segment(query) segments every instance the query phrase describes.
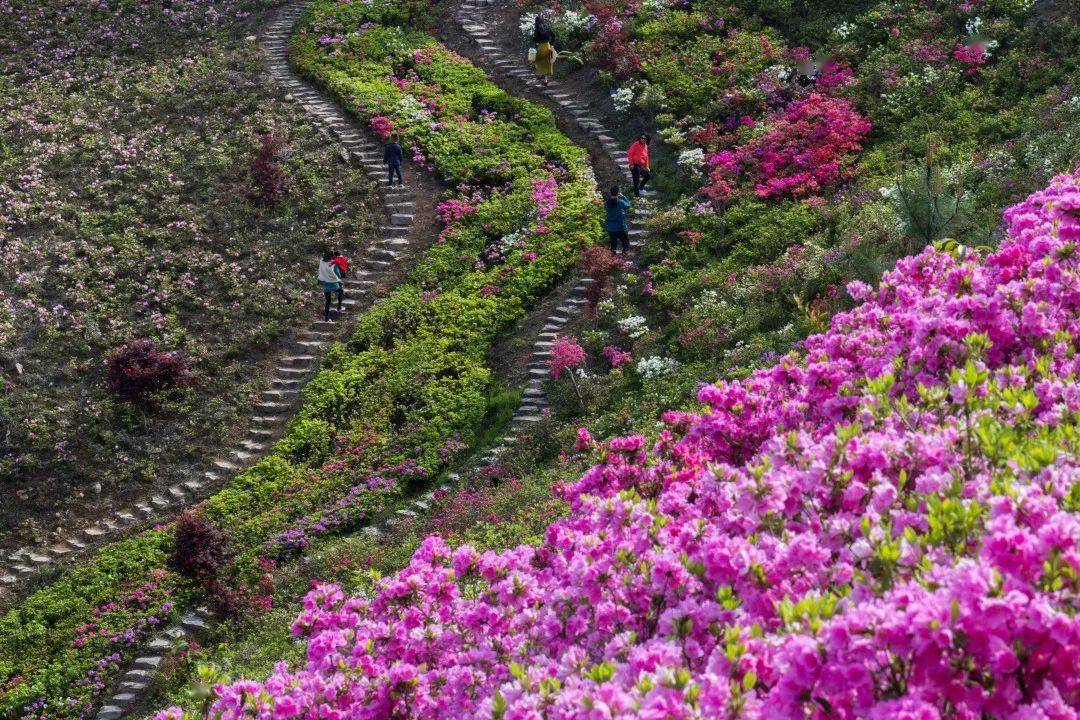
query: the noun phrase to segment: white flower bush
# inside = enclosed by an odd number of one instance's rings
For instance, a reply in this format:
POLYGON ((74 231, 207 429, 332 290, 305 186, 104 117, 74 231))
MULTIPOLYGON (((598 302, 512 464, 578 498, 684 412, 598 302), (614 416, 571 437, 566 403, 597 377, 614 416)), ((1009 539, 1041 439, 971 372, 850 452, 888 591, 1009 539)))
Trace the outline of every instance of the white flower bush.
POLYGON ((522 15, 519 21, 519 28, 523 36, 528 39, 532 39, 536 18, 540 13, 532 12, 534 13, 527 13, 522 15))
POLYGON ((680 167, 690 172, 697 172, 704 165, 705 161, 704 149, 698 148, 694 148, 688 150, 682 151, 679 156, 677 162, 680 167))
POLYGON ((639 315, 635 315, 621 319, 616 323, 621 332, 633 339, 637 339, 646 334, 650 330, 647 326, 645 318, 639 315))
POLYGON ((641 4, 641 9, 643 13, 647 15, 658 16, 663 14, 668 10, 667 0, 643 0, 641 4))
POLYGON ((560 27, 567 31, 582 31, 587 29, 594 23, 594 17, 589 14, 572 10, 567 10, 558 17, 558 23, 560 27))
POLYGON ((674 359, 657 356, 650 356, 639 360, 636 365, 637 372, 646 380, 653 380, 669 374, 675 371, 679 364, 674 359))
POLYGON ((612 101, 617 112, 624 113, 628 112, 632 105, 635 97, 633 89, 629 87, 620 87, 612 92, 612 101))
POLYGON ((792 69, 785 65, 778 65, 769 66, 767 71, 773 74, 780 83, 786 82, 792 77, 792 69))
POLYGON ((414 96, 407 96, 398 101, 398 114, 409 122, 425 122, 430 120, 431 115, 429 110, 414 96))

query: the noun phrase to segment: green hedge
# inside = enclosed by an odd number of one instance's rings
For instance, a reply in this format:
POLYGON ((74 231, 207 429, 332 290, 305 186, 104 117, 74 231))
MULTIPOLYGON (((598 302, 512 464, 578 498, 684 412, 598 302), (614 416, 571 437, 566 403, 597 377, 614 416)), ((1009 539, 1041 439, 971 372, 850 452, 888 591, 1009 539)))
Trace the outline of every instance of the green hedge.
MULTIPOLYGON (((422 478, 437 475, 446 464, 445 443, 456 437, 469 445, 481 430, 492 374, 484 362, 494 339, 572 267, 582 246, 595 240, 600 231, 595 182, 584 151, 558 132, 551 112, 505 94, 487 80, 481 71, 422 33, 403 27, 377 27, 349 35, 365 21, 402 22, 420 18, 422 7, 318 0, 305 14, 291 49, 297 67, 362 118, 388 116, 410 152, 417 149, 456 189, 482 195, 474 214, 462 218, 425 255, 406 283, 362 317, 352 337, 332 349, 304 393, 303 407, 272 453, 203 504, 206 514, 231 534, 241 553, 236 576, 248 574, 271 538, 337 503, 366 473, 407 461, 425 469, 422 478), (537 220, 532 181, 556 178, 558 207, 543 220, 537 220), (322 469, 342 440, 364 444, 361 458, 334 472, 322 469), (521 239, 495 264, 477 262, 486 247, 512 233, 521 239), (345 36, 339 45, 323 48, 317 39, 324 34, 345 36), (438 109, 431 118, 415 112, 420 99, 438 109), (390 80, 391 73, 416 80, 406 89, 390 80)), ((104 640, 75 647, 78 628, 93 618, 93 610, 148 582, 174 602, 187 600, 178 578, 163 570, 172 535, 164 528, 107 546, 93 560, 31 596, 0 619, 0 716, 21 715, 25 705, 43 701, 33 712, 51 717, 74 717, 94 699, 92 687, 77 684, 97 672, 108 683, 132 650, 104 640), (118 661, 97 667, 113 651, 118 661)), ((353 503, 367 512, 377 512, 398 496, 398 491, 362 493, 353 503)), ((155 608, 135 609, 125 616, 134 628, 155 608)))

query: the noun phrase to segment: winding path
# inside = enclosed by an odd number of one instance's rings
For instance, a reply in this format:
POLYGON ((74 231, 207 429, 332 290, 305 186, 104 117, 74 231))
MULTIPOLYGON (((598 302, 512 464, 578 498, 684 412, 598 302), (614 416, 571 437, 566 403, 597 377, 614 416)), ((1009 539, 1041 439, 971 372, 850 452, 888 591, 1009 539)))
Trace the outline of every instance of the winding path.
MULTIPOLYGON (((359 271, 346 280, 346 305, 351 310, 374 301, 374 289, 414 250, 425 244, 426 228, 413 226, 417 208, 416 187, 386 189, 386 169, 382 159, 382 143, 360 123, 292 70, 287 57, 287 42, 295 23, 309 2, 299 2, 279 10, 259 37, 269 75, 306 113, 340 144, 342 160, 364 167, 373 183, 381 189, 385 219, 374 242, 369 243, 358 265, 359 271)), ((325 347, 345 331, 349 324, 314 321, 298 336, 296 353, 284 357, 270 386, 257 407, 247 439, 232 451, 213 460, 205 480, 219 481, 247 466, 267 452, 284 429, 299 403, 302 387, 312 377, 325 347)), ((166 653, 207 636, 213 619, 205 608, 198 608, 156 633, 126 669, 97 713, 96 720, 117 720, 129 716, 148 695, 166 653)), ((150 502, 161 511, 190 499, 189 492, 175 492, 171 502, 150 502)), ((103 522, 94 537, 120 530, 124 524, 103 522)), ((185 483, 191 494, 203 488, 204 481, 185 483)), ((144 518, 155 514, 151 507, 140 511, 144 518)))
MULTIPOLYGON (((46 579, 51 570, 123 532, 155 520, 161 520, 202 499, 210 491, 264 456, 283 432, 298 405, 302 389, 312 376, 326 347, 345 331, 351 323, 316 321, 301 329, 278 362, 268 388, 263 391, 249 421, 246 437, 209 461, 202 475, 189 478, 128 507, 122 507, 90 526, 64 532, 38 547, 24 547, 0 559, 0 587, 25 594, 37 580, 46 579)), ((340 143, 342 160, 364 167, 374 183, 381 188, 385 217, 377 238, 364 247, 357 271, 344 281, 346 290, 345 311, 366 307, 374 300, 375 290, 425 238, 426 228, 413 233, 416 202, 415 189, 385 189, 386 170, 382 160, 381 142, 356 121, 293 73, 288 63, 286 42, 293 26, 308 2, 300 2, 280 11, 260 38, 270 74, 309 115, 340 143)))
MULTIPOLYGON (((540 95, 557 114, 571 118, 581 132, 595 140, 603 150, 607 160, 619 169, 625 182, 629 184, 632 180, 626 152, 621 149, 611 133, 585 105, 574 99, 572 90, 554 78, 547 87, 534 82, 534 73, 521 62, 520 58, 512 57, 497 44, 487 23, 494 0, 463 0, 455 14, 455 19, 465 33, 476 45, 470 59, 484 67, 495 82, 505 87, 509 80, 526 85, 533 94, 540 95)), ((547 363, 554 337, 586 303, 582 295, 592 279, 587 277, 581 279, 570 296, 550 316, 535 342, 528 370, 529 381, 524 393, 525 401, 511 422, 511 431, 522 428, 525 424, 539 420, 544 409, 550 407, 542 383, 551 374, 547 363)), ((629 231, 632 253, 640 248, 646 231, 643 221, 652 213, 647 205, 634 208, 629 231)), ((492 449, 484 459, 491 462, 507 449, 504 445, 492 449)), ((514 440, 511 433, 500 441, 509 444, 514 440)), ((646 191, 646 198, 654 194, 646 191)))
MULTIPOLYGON (((380 145, 365 129, 291 69, 287 57, 287 42, 294 24, 309 2, 299 2, 281 9, 260 38, 271 76, 341 143, 343 157, 366 167, 372 180, 382 185, 385 169, 381 161, 380 145)), ((493 463, 516 442, 516 433, 541 420, 549 404, 542 385, 550 371, 547 363, 554 338, 579 314, 587 302, 583 294, 593 279, 584 277, 564 284, 554 311, 548 313, 532 345, 523 400, 510 421, 507 434, 478 458, 478 465, 493 463)), ((280 368, 272 390, 267 392, 256 428, 242 450, 223 460, 216 460, 212 473, 233 471, 266 450, 280 431, 317 362, 316 352, 333 337, 333 328, 316 321, 300 343, 305 354, 289 358, 280 368)), ((98 720, 119 720, 130 715, 147 697, 166 652, 206 636, 210 629, 210 614, 200 607, 157 633, 129 666, 96 716, 98 720)), ((384 202, 389 222, 381 228, 381 238, 363 262, 364 271, 348 284, 353 295, 369 292, 387 266, 402 259, 402 248, 408 245, 417 200, 407 191, 384 192, 384 202)), ((503 75, 527 82, 532 74, 511 59, 493 43, 483 17, 492 0, 465 0, 457 14, 458 21, 480 49, 481 60, 497 81, 503 75)), ((612 163, 623 169, 629 182, 625 153, 589 110, 572 99, 569 93, 556 82, 543 89, 549 101, 574 120, 584 132, 593 133, 612 163)), ((408 521, 429 509, 436 492, 450 489, 444 484, 391 513, 380 522, 364 528, 361 532, 379 538, 389 526, 408 521)), ((630 232, 632 249, 638 247, 645 231, 641 220, 650 213, 648 208, 636 209, 630 232)), ((455 482, 460 475, 453 471, 447 477, 455 482)))

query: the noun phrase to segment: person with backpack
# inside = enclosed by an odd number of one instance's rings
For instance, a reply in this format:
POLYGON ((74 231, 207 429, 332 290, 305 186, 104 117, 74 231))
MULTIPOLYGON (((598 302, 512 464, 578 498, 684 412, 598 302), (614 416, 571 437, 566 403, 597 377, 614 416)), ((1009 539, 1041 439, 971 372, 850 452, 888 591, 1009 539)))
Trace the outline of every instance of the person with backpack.
POLYGON ((534 42, 535 48, 534 67, 537 75, 546 86, 550 79, 553 74, 554 64, 556 53, 555 48, 556 36, 549 24, 538 14, 534 22, 534 42))
POLYGON ((341 281, 342 274, 338 266, 334 262, 334 255, 331 251, 325 250, 319 266, 318 279, 323 290, 324 300, 324 322, 331 322, 330 313, 332 296, 337 293, 337 311, 341 313, 344 294, 344 288, 341 281))
POLYGON ((649 153, 650 135, 642 134, 629 148, 627 153, 634 187, 634 196, 641 197, 644 192, 645 185, 652 178, 649 163, 649 153))
POLYGON ((609 235, 610 249, 613 254, 618 254, 618 247, 621 242, 623 255, 629 252, 628 220, 628 210, 632 204, 630 200, 622 195, 618 186, 612 186, 605 201, 606 220, 605 225, 609 235))
POLYGON ((333 257, 331 261, 337 268, 343 278, 349 269, 349 261, 340 252, 332 251, 333 257))
POLYGON ((402 175, 402 165, 404 154, 403 149, 399 142, 398 135, 393 133, 390 138, 390 142, 384 145, 384 161, 387 165, 388 169, 388 187, 392 187, 395 175, 396 174, 400 188, 404 186, 402 175))

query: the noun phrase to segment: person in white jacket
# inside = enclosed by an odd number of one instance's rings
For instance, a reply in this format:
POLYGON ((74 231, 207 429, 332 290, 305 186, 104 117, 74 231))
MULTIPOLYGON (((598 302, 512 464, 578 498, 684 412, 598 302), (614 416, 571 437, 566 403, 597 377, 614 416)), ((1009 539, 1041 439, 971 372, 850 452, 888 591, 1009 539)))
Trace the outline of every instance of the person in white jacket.
POLYGON ((337 293, 337 311, 341 313, 344 294, 344 289, 341 280, 341 273, 337 265, 332 262, 333 254, 328 250, 323 253, 322 260, 319 265, 318 278, 323 290, 324 298, 324 321, 331 322, 330 313, 332 296, 337 293))

